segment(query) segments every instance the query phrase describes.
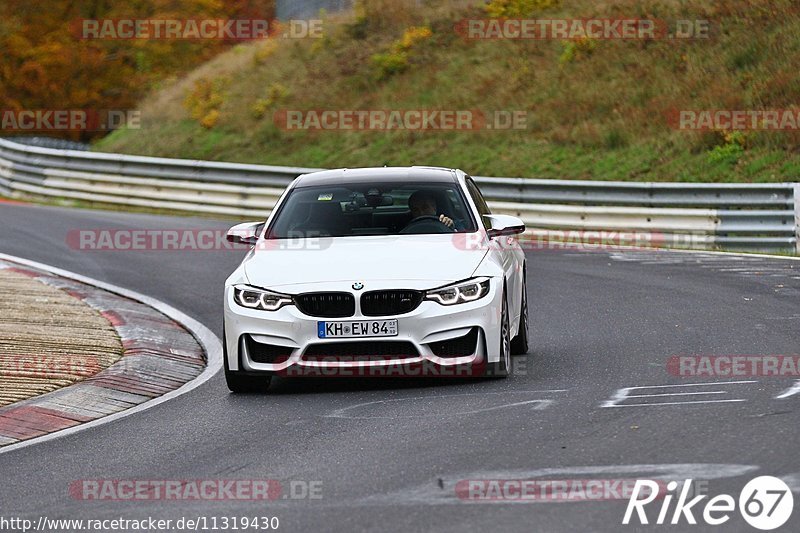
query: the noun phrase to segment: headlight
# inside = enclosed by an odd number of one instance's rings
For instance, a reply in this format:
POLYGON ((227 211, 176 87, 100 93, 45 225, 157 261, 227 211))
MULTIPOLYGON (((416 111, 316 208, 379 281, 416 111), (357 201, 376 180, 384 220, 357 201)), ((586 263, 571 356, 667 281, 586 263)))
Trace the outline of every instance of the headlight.
POLYGON ((426 292, 425 299, 434 301, 442 305, 451 305, 470 302, 480 299, 488 294, 490 286, 489 278, 481 277, 461 282, 436 289, 430 290, 426 292))
POLYGON ((257 309, 268 311, 275 311, 286 305, 292 304, 292 300, 291 296, 277 293, 244 285, 238 285, 234 287, 234 299, 236 303, 246 308, 257 309))

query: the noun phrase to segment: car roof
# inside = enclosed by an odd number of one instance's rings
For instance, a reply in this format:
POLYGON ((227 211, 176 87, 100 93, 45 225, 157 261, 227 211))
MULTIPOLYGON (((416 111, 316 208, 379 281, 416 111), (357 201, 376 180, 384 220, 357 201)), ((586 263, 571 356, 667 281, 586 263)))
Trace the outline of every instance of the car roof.
POLYGON ((368 183, 376 181, 404 183, 402 182, 432 182, 453 183, 457 181, 455 169, 437 167, 411 166, 413 167, 384 167, 326 170, 299 176, 295 182, 294 187, 309 187, 319 185, 329 185, 333 183, 368 183))

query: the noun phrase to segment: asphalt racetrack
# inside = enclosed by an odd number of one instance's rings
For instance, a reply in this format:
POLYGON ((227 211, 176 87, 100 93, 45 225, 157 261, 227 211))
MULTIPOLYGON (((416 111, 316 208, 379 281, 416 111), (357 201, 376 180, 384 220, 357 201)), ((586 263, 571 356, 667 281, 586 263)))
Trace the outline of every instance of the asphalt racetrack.
MULTIPOLYGON (((621 526, 627 500, 613 498, 588 501, 483 501, 471 499, 458 490, 466 480, 511 479, 629 480, 638 478, 691 479, 704 483, 709 493, 738 495, 745 483, 760 474, 782 477, 800 498, 800 391, 793 376, 680 377, 669 364, 671 357, 686 355, 800 355, 800 261, 682 252, 532 250, 527 253, 531 352, 516 359, 517 374, 506 380, 332 379, 274 380, 269 394, 229 395, 221 372, 199 388, 144 412, 66 437, 0 454, 0 500, 4 516, 86 519, 277 516, 282 531, 634 531, 642 526, 621 526), (71 495, 69 486, 84 479, 181 480, 224 479, 276 479, 297 489, 296 497, 270 501, 88 501, 71 495), (303 487, 314 487, 316 498, 303 497, 303 487)), ((0 252, 39 261, 155 297, 194 317, 221 337, 223 283, 244 253, 227 251, 82 251, 68 245, 67 232, 77 229, 226 229, 232 223, 199 219, 22 205, 1 205, 0 210, 0 252)), ((754 531, 736 512, 724 527, 689 526, 684 519, 674 530, 754 531)), ((796 510, 784 530, 800 531, 800 511, 796 510)), ((653 522, 660 503, 647 510, 653 522)))

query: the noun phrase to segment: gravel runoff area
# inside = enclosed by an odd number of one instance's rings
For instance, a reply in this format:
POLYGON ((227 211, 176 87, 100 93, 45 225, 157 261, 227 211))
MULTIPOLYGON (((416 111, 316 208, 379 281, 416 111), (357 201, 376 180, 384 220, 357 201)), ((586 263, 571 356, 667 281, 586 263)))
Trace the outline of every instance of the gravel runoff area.
POLYGON ((123 354, 122 343, 112 324, 98 311, 80 299, 28 275, 7 268, 0 270, 0 407, 70 385, 96 374, 117 361, 123 354))
POLYGON ((208 357, 197 339, 179 323, 144 303, 88 284, 6 260, 0 260, 0 448, 117 414, 178 389, 203 373, 208 357))

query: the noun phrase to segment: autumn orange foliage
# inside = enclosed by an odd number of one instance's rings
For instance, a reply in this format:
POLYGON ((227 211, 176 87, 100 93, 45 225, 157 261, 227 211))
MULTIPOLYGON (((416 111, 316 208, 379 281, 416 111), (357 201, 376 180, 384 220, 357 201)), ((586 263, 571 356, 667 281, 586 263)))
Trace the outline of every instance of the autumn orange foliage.
MULTIPOLYGON (((0 110, 51 109, 88 109, 93 110, 132 109, 146 92, 158 87, 159 83, 184 73, 231 46, 232 42, 221 40, 102 40, 81 39, 79 27, 81 19, 243 19, 272 19, 275 13, 274 0, 131 0, 123 2, 110 2, 106 0, 3 0, 0 4, 0 110)), ((104 132, 54 132, 47 134, 86 141, 104 132)))

